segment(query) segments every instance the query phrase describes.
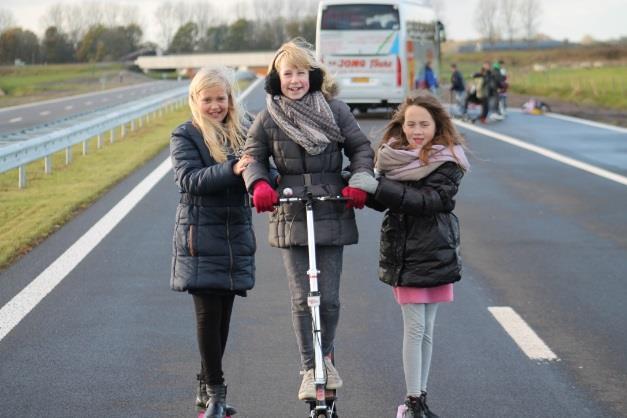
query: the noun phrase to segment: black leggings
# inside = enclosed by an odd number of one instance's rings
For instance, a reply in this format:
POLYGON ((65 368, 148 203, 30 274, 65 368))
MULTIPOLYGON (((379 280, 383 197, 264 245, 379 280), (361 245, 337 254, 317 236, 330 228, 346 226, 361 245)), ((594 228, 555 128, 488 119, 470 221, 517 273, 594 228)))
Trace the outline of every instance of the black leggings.
POLYGON ((208 384, 213 385, 224 384, 222 365, 222 359, 228 338, 230 319, 235 295, 192 294, 196 311, 197 331, 197 335, 202 367, 202 374, 208 384))

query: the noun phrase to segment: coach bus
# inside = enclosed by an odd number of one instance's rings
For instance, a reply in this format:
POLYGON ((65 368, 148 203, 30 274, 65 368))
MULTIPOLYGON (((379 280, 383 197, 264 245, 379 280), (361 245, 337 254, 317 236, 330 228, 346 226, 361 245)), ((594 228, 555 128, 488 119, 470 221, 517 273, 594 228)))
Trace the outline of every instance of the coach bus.
POLYGON ((444 27, 437 19, 433 8, 428 0, 321 0, 319 4, 317 19, 316 52, 318 57, 336 79, 339 89, 338 97, 352 107, 364 111, 371 107, 394 105, 400 103, 407 92, 415 88, 416 78, 428 60, 434 71, 438 75, 440 58, 440 42, 444 40, 444 27))

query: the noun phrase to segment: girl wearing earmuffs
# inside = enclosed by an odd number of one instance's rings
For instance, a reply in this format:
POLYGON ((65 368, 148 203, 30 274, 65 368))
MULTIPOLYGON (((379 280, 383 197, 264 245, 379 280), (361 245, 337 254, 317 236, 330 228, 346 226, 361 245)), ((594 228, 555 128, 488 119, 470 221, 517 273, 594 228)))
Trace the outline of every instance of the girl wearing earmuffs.
POLYGON ((341 175, 343 154, 349 158, 352 176, 373 177, 373 151, 369 140, 363 132, 346 104, 333 98, 336 88, 332 79, 315 57, 310 46, 306 42, 297 39, 284 44, 277 51, 266 76, 267 107, 258 115, 249 132, 243 153, 253 158, 243 176, 247 188, 252 195, 257 212, 270 212, 269 235, 270 245, 281 249, 291 294, 292 318, 300 352, 302 381, 298 394, 299 399, 315 399, 311 319, 307 301, 309 286, 307 275, 308 264, 307 233, 304 204, 300 203, 281 204, 275 209, 279 195, 285 187, 291 188, 295 197, 310 193, 316 196, 343 195, 348 199, 346 203, 335 201, 314 202, 314 220, 316 227, 316 250, 321 307, 322 348, 327 374, 327 389, 336 389, 342 386, 342 381, 332 362, 335 332, 338 323, 340 306, 339 287, 342 266, 343 246, 357 243, 358 235, 353 208, 363 208, 367 194, 361 190, 349 187, 341 175), (272 157, 280 176, 278 191, 273 188, 269 172, 269 157, 272 157))

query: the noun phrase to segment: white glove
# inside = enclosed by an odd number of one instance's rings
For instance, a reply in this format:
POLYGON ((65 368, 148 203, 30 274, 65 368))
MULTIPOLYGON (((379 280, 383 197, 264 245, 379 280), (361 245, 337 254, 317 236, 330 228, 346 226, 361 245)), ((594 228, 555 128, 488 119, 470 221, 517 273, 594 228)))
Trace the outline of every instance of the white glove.
POLYGON ((351 176, 349 180, 349 186, 355 188, 360 189, 370 194, 374 194, 376 191, 379 184, 377 180, 373 176, 368 173, 364 172, 358 172, 351 176))

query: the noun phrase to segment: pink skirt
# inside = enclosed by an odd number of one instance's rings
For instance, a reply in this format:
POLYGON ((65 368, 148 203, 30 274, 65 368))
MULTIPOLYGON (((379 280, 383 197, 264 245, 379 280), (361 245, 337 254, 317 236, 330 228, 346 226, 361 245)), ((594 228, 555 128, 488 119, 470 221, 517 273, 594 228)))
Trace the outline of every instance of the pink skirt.
POLYGON ((393 287, 393 292, 395 299, 398 304, 425 303, 452 302, 454 298, 453 289, 453 284, 447 284, 439 286, 426 288, 402 287, 393 287))

